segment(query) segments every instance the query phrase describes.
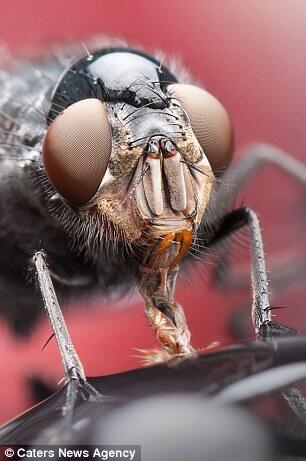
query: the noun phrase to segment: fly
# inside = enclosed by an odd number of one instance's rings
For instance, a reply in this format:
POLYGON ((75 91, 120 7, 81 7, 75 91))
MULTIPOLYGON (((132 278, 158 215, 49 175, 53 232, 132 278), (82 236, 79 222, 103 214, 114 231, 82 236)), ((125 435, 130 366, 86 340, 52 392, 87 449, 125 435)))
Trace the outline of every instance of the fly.
POLYGON ((214 172, 209 160, 220 141, 224 143, 218 152, 220 164, 228 164, 232 151, 232 131, 229 118, 223 106, 206 91, 192 85, 179 83, 171 71, 150 56, 138 51, 124 48, 101 49, 78 61, 64 74, 53 92, 48 118, 49 122, 42 144, 43 179, 45 191, 53 207, 52 211, 69 236, 78 241, 78 251, 83 251, 85 257, 99 264, 107 262, 104 251, 106 241, 120 246, 124 261, 132 261, 137 285, 144 299, 146 314, 162 347, 160 351, 149 351, 148 362, 158 361, 191 354, 190 334, 183 309, 175 300, 175 286, 180 263, 187 253, 208 206, 214 181, 214 172), (210 125, 197 137, 200 122, 207 119, 210 125))
MULTIPOLYGON (((233 153, 233 131, 229 116, 220 102, 206 90, 180 80, 179 74, 150 55, 136 49, 103 46, 65 67, 57 59, 42 61, 35 70, 35 63, 23 62, 18 72, 2 72, 3 91, 0 96, 1 162, 2 197, 1 202, 1 241, 4 259, 2 266, 5 283, 11 286, 16 277, 25 290, 22 272, 33 257, 35 264, 40 290, 60 348, 67 378, 86 383, 82 366, 70 340, 53 285, 58 294, 89 292, 99 286, 106 292, 135 280, 144 301, 145 310, 161 349, 146 352, 147 363, 153 363, 195 355, 183 307, 175 300, 175 288, 180 266, 195 241, 199 240, 208 249, 246 225, 249 229, 251 256, 251 275, 253 296, 252 317, 256 333, 262 337, 270 334, 276 326, 271 320, 269 295, 262 239, 258 218, 253 210, 242 208, 227 212, 227 201, 216 201, 219 179, 222 174, 232 185, 242 184, 258 165, 266 160, 274 162, 294 175, 302 174, 300 164, 292 166, 292 158, 268 146, 261 146, 247 156, 239 179, 229 168, 233 153), (217 203, 218 219, 209 212, 217 203)), ((29 311, 23 307, 24 297, 13 312, 20 328, 34 318, 39 306, 31 301, 29 311)), ((33 290, 28 284, 26 293, 29 297, 33 290)), ((95 396, 94 389, 88 392, 95 396)))

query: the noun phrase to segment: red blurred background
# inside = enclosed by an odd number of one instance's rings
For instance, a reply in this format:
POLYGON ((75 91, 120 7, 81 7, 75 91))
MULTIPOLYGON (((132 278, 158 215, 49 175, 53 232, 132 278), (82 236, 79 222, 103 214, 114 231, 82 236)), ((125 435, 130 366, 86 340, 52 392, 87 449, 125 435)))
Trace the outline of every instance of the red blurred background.
MULTIPOLYGON (((85 40, 96 33, 121 37, 150 51, 161 49, 168 55, 177 56, 199 81, 222 101, 231 115, 235 127, 237 143, 236 162, 249 142, 262 141, 274 144, 289 152, 306 164, 304 149, 306 145, 306 94, 304 90, 306 79, 305 45, 306 41, 306 0, 214 0, 195 0, 188 2, 181 0, 154 1, 126 0, 64 0, 15 2, 0 0, 0 45, 6 46, 15 54, 24 54, 33 48, 62 40, 85 40)), ((97 301, 84 309, 67 307, 65 315, 72 336, 88 375, 103 375, 137 367, 140 363, 134 348, 150 348, 154 346, 153 337, 144 315, 142 302, 135 291, 117 304, 109 300, 97 301)), ((270 276, 273 282, 273 272, 289 267, 294 258, 302 258, 306 248, 306 241, 303 230, 306 219, 306 193, 283 173, 269 167, 252 179, 242 195, 244 202, 256 209, 261 217, 270 276)), ((0 421, 4 421, 30 405, 31 399, 26 390, 25 383, 28 377, 39 375, 48 383, 55 384, 63 375, 54 339, 42 352, 41 348, 50 334, 50 327, 45 319, 27 340, 17 340, 2 322, 0 326, 0 421)), ((209 288, 205 282, 200 264, 195 269, 184 272, 178 288, 178 299, 184 305, 192 335, 192 345, 202 349, 214 341, 224 344, 232 340, 227 324, 229 313, 240 308, 242 302, 249 299, 248 288, 229 294, 209 288)), ((306 317, 304 311, 304 279, 275 290, 274 305, 286 305, 288 309, 277 313, 278 320, 306 331, 306 317)))

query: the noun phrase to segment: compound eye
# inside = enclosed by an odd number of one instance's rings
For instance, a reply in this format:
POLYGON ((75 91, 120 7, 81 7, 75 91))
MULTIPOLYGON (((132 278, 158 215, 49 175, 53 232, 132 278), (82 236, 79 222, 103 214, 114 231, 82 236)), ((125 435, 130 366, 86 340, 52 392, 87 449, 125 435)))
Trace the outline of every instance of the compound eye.
POLYGON ((215 174, 222 174, 227 168, 232 160, 234 145, 234 139, 232 125, 228 114, 220 102, 212 95, 206 91, 193 85, 185 84, 170 84, 167 88, 170 95, 179 101, 182 107, 188 116, 194 133, 199 143, 207 157, 215 174))
POLYGON ((56 117, 48 129, 43 146, 43 162, 48 176, 58 192, 63 197, 73 206, 78 206, 87 202, 96 192, 105 174, 111 153, 111 132, 107 117, 105 105, 99 99, 85 99, 73 104, 56 117))

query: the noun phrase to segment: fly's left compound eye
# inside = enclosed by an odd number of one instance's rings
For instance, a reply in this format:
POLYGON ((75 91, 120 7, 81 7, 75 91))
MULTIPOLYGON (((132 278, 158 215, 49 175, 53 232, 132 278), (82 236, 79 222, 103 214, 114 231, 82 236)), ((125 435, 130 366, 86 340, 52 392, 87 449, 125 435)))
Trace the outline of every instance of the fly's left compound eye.
POLYGON ((170 84, 167 88, 170 95, 179 101, 182 107, 189 117, 192 129, 200 145, 207 157, 213 170, 216 174, 224 172, 232 161, 234 142, 232 125, 228 114, 222 104, 212 95, 206 91, 198 87, 187 84, 170 84))
POLYGON ((105 105, 99 100, 94 98, 82 100, 73 104, 56 117, 48 129, 43 146, 43 161, 48 176, 58 192, 63 197, 73 206, 79 206, 87 202, 96 192, 105 174, 111 153, 111 132, 107 117, 105 105))

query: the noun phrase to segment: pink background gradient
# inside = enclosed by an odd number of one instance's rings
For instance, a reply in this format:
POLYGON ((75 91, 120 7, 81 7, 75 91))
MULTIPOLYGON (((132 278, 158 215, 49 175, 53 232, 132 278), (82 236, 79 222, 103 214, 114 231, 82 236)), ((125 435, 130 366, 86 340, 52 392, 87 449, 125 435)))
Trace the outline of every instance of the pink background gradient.
MULTIPOLYGON (((80 1, 64 0, 15 2, 0 0, 0 44, 6 45, 14 53, 21 54, 59 40, 83 40, 97 33, 123 38, 150 51, 161 49, 167 54, 178 57, 199 81, 222 101, 231 115, 236 132, 237 150, 236 161, 240 157, 247 143, 262 141, 274 144, 286 150, 306 164, 305 150, 306 142, 306 63, 305 54, 306 32, 306 2, 302 0, 231 0, 195 0, 188 2, 182 0, 152 1, 126 0, 94 0, 80 1)), ((122 371, 139 366, 136 348, 154 348, 153 336, 144 316, 142 302, 135 292, 113 307, 111 301, 97 301, 84 309, 67 309, 65 316, 78 351, 88 375, 100 375, 122 371)), ((288 260, 303 256, 306 245, 304 229, 306 218, 306 194, 283 174, 269 167, 257 176, 243 192, 242 200, 258 211, 261 217, 268 263, 272 280, 274 267, 285 267, 288 260)), ((27 407, 31 401, 25 391, 25 379, 35 374, 54 384, 63 376, 54 340, 42 352, 41 348, 51 333, 47 321, 43 321, 28 340, 15 340, 2 321, 0 328, 0 420, 4 421, 27 407)), ((192 344, 202 349, 215 340, 225 345, 231 340, 226 321, 229 313, 250 297, 247 288, 231 295, 209 288, 205 282, 201 264, 183 273, 178 289, 178 298, 185 308, 192 334, 192 344)), ((277 313, 278 320, 306 331, 306 320, 304 300, 305 287, 303 281, 282 293, 276 293, 274 305, 286 305, 289 309, 277 313)))

